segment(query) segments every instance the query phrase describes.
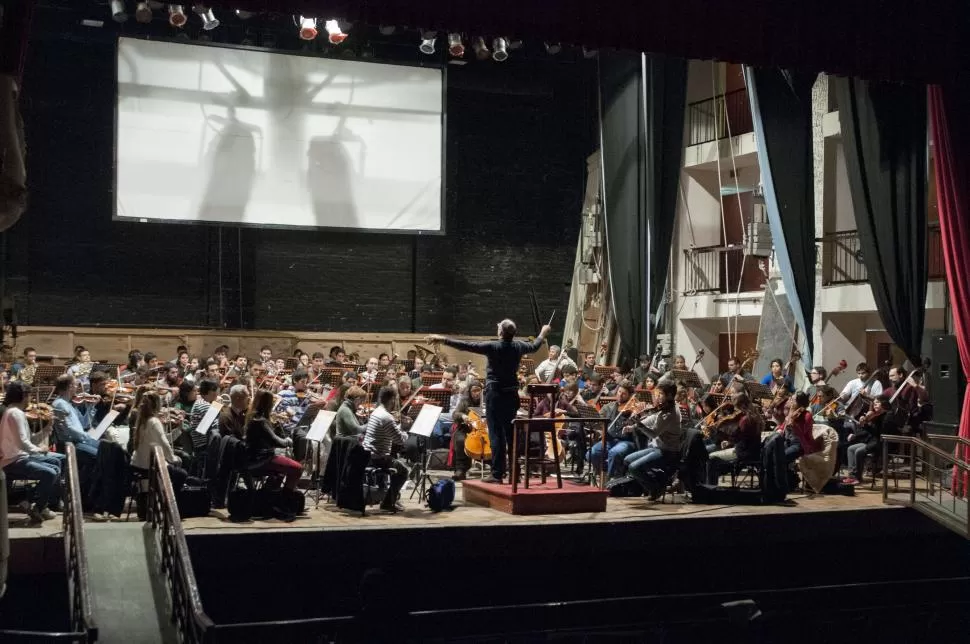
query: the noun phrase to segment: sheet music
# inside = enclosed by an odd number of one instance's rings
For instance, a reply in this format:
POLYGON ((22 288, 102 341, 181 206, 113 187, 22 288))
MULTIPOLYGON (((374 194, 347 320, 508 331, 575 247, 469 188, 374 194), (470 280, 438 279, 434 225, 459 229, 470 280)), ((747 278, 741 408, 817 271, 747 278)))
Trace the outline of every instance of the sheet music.
POLYGON ((421 436, 428 438, 432 435, 434 428, 443 409, 442 407, 425 403, 422 407, 417 417, 409 430, 409 433, 421 436))
POLYGON ((107 429, 115 420, 119 415, 119 411, 115 410, 110 410, 105 416, 96 428, 94 428, 88 431, 89 436, 98 441, 107 429))
POLYGON ((306 437, 309 441, 322 442, 332 424, 336 418, 337 412, 322 410, 315 416, 306 437))
POLYGON ((210 406, 207 412, 195 430, 197 433, 206 434, 209 428, 216 418, 223 407, 222 403, 218 401, 213 401, 210 406))

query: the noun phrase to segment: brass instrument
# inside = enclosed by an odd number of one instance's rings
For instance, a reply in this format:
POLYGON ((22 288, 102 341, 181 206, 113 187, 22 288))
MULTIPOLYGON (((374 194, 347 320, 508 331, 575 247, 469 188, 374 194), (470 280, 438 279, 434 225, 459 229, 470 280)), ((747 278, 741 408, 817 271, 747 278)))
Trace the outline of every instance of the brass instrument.
POLYGON ((37 364, 35 362, 34 364, 26 365, 21 369, 18 375, 19 380, 28 385, 32 385, 33 383, 37 368, 37 364))
POLYGON ((421 358, 425 363, 430 365, 436 370, 442 370, 447 363, 447 356, 441 352, 437 343, 434 343, 434 349, 429 349, 421 345, 413 345, 417 352, 417 356, 421 358))
POLYGON ((76 363, 73 368, 73 370, 75 377, 80 379, 85 378, 89 376, 94 366, 94 362, 91 361, 83 363, 76 363))

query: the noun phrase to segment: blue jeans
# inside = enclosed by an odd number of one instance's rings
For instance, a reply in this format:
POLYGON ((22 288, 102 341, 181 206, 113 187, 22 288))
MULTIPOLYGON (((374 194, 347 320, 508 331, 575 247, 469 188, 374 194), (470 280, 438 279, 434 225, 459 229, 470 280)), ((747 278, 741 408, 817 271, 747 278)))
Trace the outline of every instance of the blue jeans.
MULTIPOLYGON (((609 477, 613 477, 622 473, 624 460, 627 455, 635 451, 635 445, 632 441, 612 439, 608 439, 607 448, 607 472, 609 477)), ((603 452, 602 442, 597 442, 591 447, 589 455, 589 461, 592 471, 600 472, 602 468, 603 452)))
POLYGON ((58 458, 49 458, 50 455, 31 455, 26 458, 22 458, 8 465, 4 469, 7 478, 38 481, 34 491, 34 501, 39 511, 47 508, 50 503, 60 498, 61 492, 59 483, 61 471, 58 458))
POLYGON ((645 481, 645 473, 655 464, 661 463, 663 458, 663 452, 658 448, 649 448, 631 453, 624 458, 624 462, 628 469, 628 474, 641 482, 645 481))
POLYGON ((866 443, 858 442, 849 444, 847 450, 847 462, 850 475, 861 481, 862 477, 862 471, 867 451, 867 447, 866 443))

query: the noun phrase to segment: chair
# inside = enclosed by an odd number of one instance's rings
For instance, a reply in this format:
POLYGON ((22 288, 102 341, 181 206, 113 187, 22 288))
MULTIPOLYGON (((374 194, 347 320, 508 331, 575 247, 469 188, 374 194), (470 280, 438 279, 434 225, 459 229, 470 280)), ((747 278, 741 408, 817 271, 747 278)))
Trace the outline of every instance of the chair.
MULTIPOLYGON (((135 503, 137 508, 137 498, 142 492, 142 485, 147 486, 150 475, 149 470, 143 470, 133 467, 129 467, 129 489, 126 522, 130 520, 130 516, 132 512, 132 504, 135 503)), ((138 516, 140 520, 144 520, 143 513, 139 507, 138 516)))
MULTIPOLYGON (((874 452, 866 454, 863 466, 863 480, 867 472, 871 477, 871 484, 870 489, 875 490, 877 475, 878 477, 878 464, 881 459, 881 447, 874 452)), ((883 479, 890 473, 892 476, 894 488, 894 492, 899 492, 898 479, 898 474, 896 466, 896 461, 897 455, 891 453, 885 468, 889 471, 883 470, 882 473, 883 479)))
POLYGON ((736 461, 733 465, 731 475, 732 487, 742 487, 745 481, 748 480, 748 489, 756 489, 755 482, 755 477, 757 477, 758 485, 756 486, 760 488, 763 475, 763 463, 759 460, 751 460, 749 461, 736 461), (740 485, 738 484, 740 477, 740 485))

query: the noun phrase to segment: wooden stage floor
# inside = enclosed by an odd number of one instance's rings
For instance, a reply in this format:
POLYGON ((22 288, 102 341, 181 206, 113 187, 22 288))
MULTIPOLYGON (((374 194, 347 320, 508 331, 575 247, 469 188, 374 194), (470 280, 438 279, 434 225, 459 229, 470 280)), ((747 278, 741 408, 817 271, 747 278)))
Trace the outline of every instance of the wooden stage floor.
MULTIPOLYGON (((450 511, 434 514, 416 496, 412 501, 409 490, 404 492, 402 500, 406 511, 395 514, 383 514, 375 507, 368 508, 366 516, 342 510, 322 499, 317 509, 308 496, 308 512, 291 523, 274 520, 258 520, 242 523, 229 522, 227 510, 213 510, 208 517, 182 520, 186 534, 239 533, 272 530, 352 530, 479 526, 590 523, 605 523, 631 521, 649 521, 760 515, 892 509, 902 504, 907 495, 890 492, 890 504, 883 504, 879 485, 871 491, 868 484, 857 487, 855 496, 790 494, 785 505, 748 506, 738 505, 705 505, 686 503, 683 495, 667 496, 665 502, 651 502, 646 497, 632 498, 609 498, 606 512, 517 516, 464 502, 461 483, 457 487, 455 507, 450 511)), ((62 524, 60 518, 35 526, 28 526, 25 514, 11 514, 9 522, 11 539, 61 536, 62 524)), ((138 520, 133 513, 131 521, 138 520)))

